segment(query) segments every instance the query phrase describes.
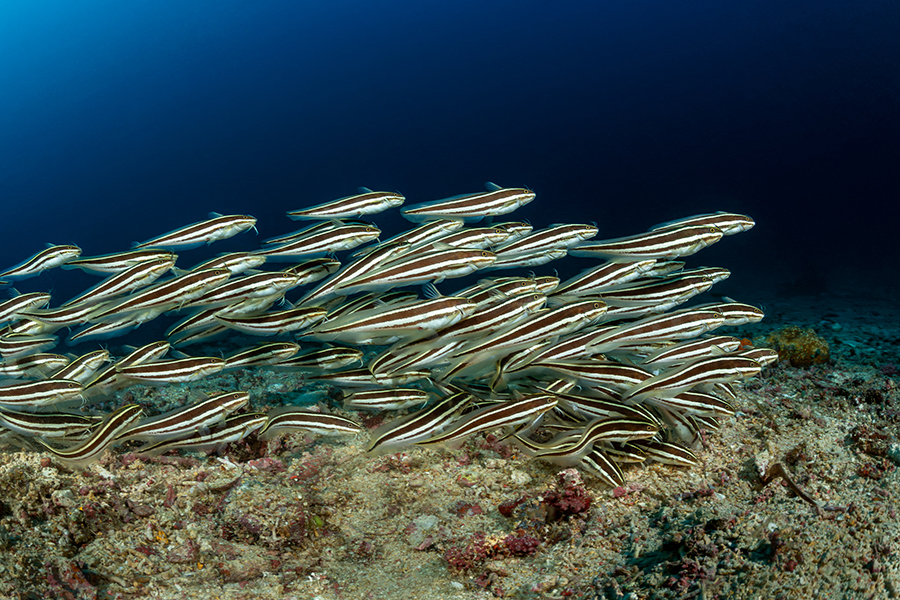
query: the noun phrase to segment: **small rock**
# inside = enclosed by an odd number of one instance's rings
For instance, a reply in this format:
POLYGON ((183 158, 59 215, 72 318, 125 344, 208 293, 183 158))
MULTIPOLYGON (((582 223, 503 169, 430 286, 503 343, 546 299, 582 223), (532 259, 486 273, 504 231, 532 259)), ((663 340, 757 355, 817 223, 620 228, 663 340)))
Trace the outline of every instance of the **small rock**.
POLYGON ((139 517, 148 517, 153 515, 157 512, 154 508, 146 504, 137 504, 132 508, 132 512, 139 517))
POLYGON ((532 477, 528 474, 523 471, 519 470, 514 470, 510 472, 510 478, 513 483, 517 485, 527 485, 532 481, 532 477))
POLYGON ((887 454, 888 458, 897 465, 900 465, 900 444, 895 443, 890 445, 887 454))
POLYGON ((432 537, 431 533, 437 526, 439 521, 437 516, 432 515, 423 515, 413 520, 414 529, 408 534, 408 541, 412 547, 419 548, 425 543, 427 539, 432 537))

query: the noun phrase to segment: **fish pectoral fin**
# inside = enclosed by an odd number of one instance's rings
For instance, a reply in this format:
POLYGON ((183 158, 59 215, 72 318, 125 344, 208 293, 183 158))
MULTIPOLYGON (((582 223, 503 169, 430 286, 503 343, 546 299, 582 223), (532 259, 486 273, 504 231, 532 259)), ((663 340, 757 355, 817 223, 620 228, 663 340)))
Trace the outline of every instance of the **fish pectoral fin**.
POLYGON ((422 292, 426 299, 434 299, 441 298, 442 295, 432 282, 427 282, 422 285, 422 292))

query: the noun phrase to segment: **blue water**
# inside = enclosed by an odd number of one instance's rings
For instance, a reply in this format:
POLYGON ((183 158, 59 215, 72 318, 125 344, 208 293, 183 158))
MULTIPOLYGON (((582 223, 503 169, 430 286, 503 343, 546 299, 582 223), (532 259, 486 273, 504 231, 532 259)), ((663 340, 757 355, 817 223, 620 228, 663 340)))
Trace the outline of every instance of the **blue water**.
MULTIPOLYGON (((691 263, 728 266, 735 274, 720 290, 751 302, 754 287, 801 290, 841 285, 850 274, 884 282, 899 271, 895 243, 900 181, 900 3, 888 1, 629 2, 583 1, 324 2, 270 1, 8 1, 0 9, 0 262, 5 269, 39 250, 47 243, 78 243, 88 255, 125 249, 132 243, 204 218, 211 211, 258 216, 260 239, 294 229, 283 212, 353 193, 358 186, 399 190, 413 203, 481 189, 484 181, 536 189, 537 201, 514 215, 537 224, 597 220, 603 238, 636 233, 658 222, 713 209, 749 213, 758 227, 705 251, 691 263)), ((54 271, 18 285, 23 290, 54 288, 60 300, 97 281, 77 272, 54 271)), ((251 233, 212 246, 215 252, 256 247, 251 233)), ((178 264, 187 268, 204 256, 192 250, 178 264)), ((384 229, 400 227, 398 218, 375 218, 384 229)))

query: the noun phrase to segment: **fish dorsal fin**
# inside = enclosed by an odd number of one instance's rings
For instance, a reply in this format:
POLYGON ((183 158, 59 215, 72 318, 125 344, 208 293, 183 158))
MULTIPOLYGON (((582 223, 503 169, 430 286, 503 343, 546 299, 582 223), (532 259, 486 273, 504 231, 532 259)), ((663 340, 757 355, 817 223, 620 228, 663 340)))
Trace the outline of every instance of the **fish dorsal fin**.
POLYGON ((490 181, 485 183, 485 187, 487 190, 492 192, 497 191, 503 189, 502 187, 490 181))
POLYGON ((364 194, 369 193, 373 193, 373 190, 369 188, 364 186, 359 186, 358 189, 359 193, 364 194))
POLYGON ((208 213, 208 217, 211 219, 218 218, 223 216, 222 214, 214 211, 212 211, 208 213))
POLYGON ((14 298, 22 294, 19 292, 15 287, 10 287, 7 291, 8 295, 10 298, 14 298))
POLYGON ((440 298, 443 296, 432 282, 428 282, 422 285, 422 291, 425 298, 430 300, 440 298))

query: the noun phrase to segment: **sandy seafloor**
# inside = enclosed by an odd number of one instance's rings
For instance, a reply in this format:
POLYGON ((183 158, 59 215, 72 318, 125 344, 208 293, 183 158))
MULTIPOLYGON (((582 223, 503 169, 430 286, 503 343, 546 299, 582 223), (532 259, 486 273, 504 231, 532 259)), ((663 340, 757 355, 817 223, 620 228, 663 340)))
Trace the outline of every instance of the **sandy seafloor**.
MULTIPOLYGON (((301 598, 305 599, 650 598, 887 598, 900 596, 900 519, 897 515, 900 405, 900 307, 889 299, 865 299, 854 293, 765 299, 767 319, 726 333, 762 340, 769 331, 790 324, 814 328, 831 345, 831 363, 803 370, 781 363, 740 387, 739 413, 706 439, 699 466, 689 469, 655 465, 626 469, 627 486, 614 490, 585 475, 583 493, 574 475, 477 438, 453 453, 419 449, 375 459, 362 456, 366 435, 348 439, 295 435, 279 442, 235 444, 221 452, 141 460, 121 447, 85 472, 67 472, 41 454, 8 448, 0 454, 0 598, 301 598), (759 472, 779 463, 818 509, 777 478, 764 485, 759 472), (572 486, 567 494, 552 494, 566 476, 572 486), (506 516, 497 507, 525 499, 506 516)), ((134 388, 120 392, 161 407, 183 401, 192 390, 251 389, 255 403, 279 404, 304 388, 300 375, 260 371, 214 377, 192 387, 134 388)))

